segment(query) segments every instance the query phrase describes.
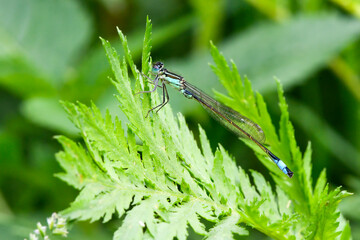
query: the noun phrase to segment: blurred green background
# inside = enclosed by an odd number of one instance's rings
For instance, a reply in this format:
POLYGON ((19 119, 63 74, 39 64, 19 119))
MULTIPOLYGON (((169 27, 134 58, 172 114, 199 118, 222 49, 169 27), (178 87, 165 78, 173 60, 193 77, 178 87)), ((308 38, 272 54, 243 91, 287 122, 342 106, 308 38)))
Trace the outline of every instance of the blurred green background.
MULTIPOLYGON (((153 23, 153 43, 152 56, 154 61, 160 60, 165 62, 168 69, 180 74, 209 94, 213 94, 213 90, 225 92, 208 65, 212 61, 208 50, 211 39, 227 59, 235 61, 241 75, 246 76, 252 81, 253 87, 264 95, 276 127, 279 119, 275 78, 279 78, 285 89, 285 94, 301 151, 310 140, 313 145, 313 176, 317 177, 322 169, 326 168, 329 181, 332 187, 342 186, 355 195, 342 202, 341 211, 350 221, 354 239, 360 239, 360 112, 360 1, 350 0, 294 0, 245 1, 227 0, 154 0, 91 0, 85 1, 65 0, 0 0, 0 233, 1 239, 17 239, 26 237, 34 229, 37 221, 42 221, 53 212, 65 209, 78 193, 53 176, 61 170, 53 155, 61 148, 52 136, 62 134, 82 141, 60 105, 58 100, 79 101, 88 104, 93 100, 104 112, 107 108, 124 119, 113 96, 115 90, 107 77, 112 75, 98 36, 108 39, 121 51, 116 25, 128 36, 129 44, 136 61, 140 62, 145 21, 147 14, 153 23)), ((251 151, 233 135, 208 116, 195 101, 189 101, 174 90, 170 90, 171 104, 175 112, 183 113, 196 136, 198 123, 204 126, 214 150, 220 142, 245 169, 255 169, 268 176, 267 172, 251 151)), ((104 225, 100 223, 79 223, 71 230, 70 239, 110 239, 118 223, 113 221, 104 225)), ((250 238, 263 239, 263 235, 254 233, 250 238)))

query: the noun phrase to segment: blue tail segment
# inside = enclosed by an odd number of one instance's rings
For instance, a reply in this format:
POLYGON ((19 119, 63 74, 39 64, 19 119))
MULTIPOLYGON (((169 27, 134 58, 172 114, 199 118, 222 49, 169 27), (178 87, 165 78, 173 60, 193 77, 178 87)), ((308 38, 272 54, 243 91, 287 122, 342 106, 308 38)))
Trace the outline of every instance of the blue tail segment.
POLYGON ((288 168, 284 162, 272 153, 269 151, 268 150, 268 154, 275 164, 279 167, 281 171, 287 175, 287 176, 291 178, 293 176, 293 172, 288 168))

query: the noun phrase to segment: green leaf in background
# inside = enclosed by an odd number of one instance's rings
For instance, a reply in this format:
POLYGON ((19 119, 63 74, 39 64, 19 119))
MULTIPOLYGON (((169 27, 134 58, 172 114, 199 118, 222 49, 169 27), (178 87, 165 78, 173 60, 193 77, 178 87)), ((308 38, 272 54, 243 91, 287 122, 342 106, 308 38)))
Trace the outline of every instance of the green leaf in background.
POLYGON ((256 29, 252 29, 228 41, 221 49, 226 56, 234 60, 239 67, 239 71, 251 78, 255 89, 262 91, 271 88, 273 75, 280 78, 284 87, 291 86, 298 83, 319 68, 323 67, 351 41, 354 41, 360 33, 360 23, 358 20, 345 17, 324 15, 325 16, 299 16, 282 25, 268 24, 259 25, 256 29))
POLYGON ((290 101, 292 108, 290 112, 292 115, 295 122, 309 134, 312 138, 317 140, 320 144, 339 159, 346 166, 355 174, 360 174, 360 152, 353 144, 353 143, 346 139, 340 134, 332 128, 329 125, 307 106, 298 102, 290 101), (311 121, 311 126, 306 123, 311 121), (303 121, 302 119, 307 119, 307 121, 303 121))
POLYGON ((45 127, 49 129, 60 131, 74 136, 78 132, 66 115, 65 115, 62 107, 58 100, 54 98, 42 98, 32 98, 25 101, 24 102, 21 107, 22 114, 33 122, 45 127))
POLYGON ((215 0, 211 1, 205 0, 190 0, 189 2, 192 6, 194 10, 195 14, 200 20, 196 27, 195 34, 195 47, 199 48, 203 48, 208 44, 209 38, 213 41, 217 41, 221 32, 221 26, 223 25, 224 15, 224 9, 226 4, 226 0, 215 0))
MULTIPOLYGON (((35 123, 48 129, 69 133, 74 136, 74 130, 55 97, 61 94, 59 90, 70 76, 73 70, 69 68, 79 59, 79 55, 88 45, 91 32, 90 18, 79 3, 73 0, 66 1, 56 0, 51 1, 35 0, 16 0, 12 1, 0 0, 0 84, 20 97, 25 99, 21 106, 23 115, 35 123)), ((90 92, 83 87, 76 90, 78 92, 90 92)), ((71 95, 72 91, 67 88, 66 94, 71 95)), ((82 94, 72 94, 81 98, 82 94)))
POLYGON ((0 56, 0 84, 19 97, 26 98, 34 96, 52 96, 55 94, 56 90, 48 78, 43 75, 41 75, 35 67, 27 62, 27 60, 21 57, 17 56, 0 56))
MULTIPOLYGON (((64 75, 69 67, 75 60, 82 49, 87 46, 91 30, 89 17, 77 1, 70 0, 66 1, 58 0, 47 1, 39 0, 14 0, 10 1, 4 0, 0 0, 0 61, 1 65, 0 78, 0 83, 7 85, 12 81, 16 81, 20 83, 32 82, 34 84, 44 85, 46 83, 38 83, 27 76, 21 75, 17 71, 19 62, 23 65, 28 65, 32 72, 33 78, 39 78, 55 86, 64 79, 64 75), (9 58, 14 60, 8 62, 9 58)), ((27 91, 34 91, 30 87, 27 91)))

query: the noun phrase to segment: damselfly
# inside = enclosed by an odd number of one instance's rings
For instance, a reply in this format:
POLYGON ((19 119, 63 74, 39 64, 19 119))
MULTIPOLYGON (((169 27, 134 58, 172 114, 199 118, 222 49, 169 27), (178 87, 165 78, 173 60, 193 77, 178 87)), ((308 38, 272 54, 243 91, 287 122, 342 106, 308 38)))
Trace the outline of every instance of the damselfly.
POLYGON ((260 126, 241 114, 215 100, 194 86, 189 83, 181 76, 171 72, 164 68, 164 64, 160 62, 156 62, 153 66, 152 71, 156 76, 154 80, 153 80, 146 76, 154 84, 154 88, 150 91, 144 91, 139 93, 147 93, 154 92, 158 86, 163 89, 163 99, 162 103, 149 110, 148 114, 152 111, 157 110, 157 112, 168 103, 169 99, 168 90, 167 92, 166 84, 168 84, 181 92, 187 99, 194 99, 200 103, 210 114, 213 117, 234 133, 240 137, 252 140, 256 144, 261 148, 280 169, 284 173, 290 178, 293 176, 293 172, 287 167, 285 163, 264 146, 265 136, 260 126), (159 84, 161 82, 161 87, 159 84))

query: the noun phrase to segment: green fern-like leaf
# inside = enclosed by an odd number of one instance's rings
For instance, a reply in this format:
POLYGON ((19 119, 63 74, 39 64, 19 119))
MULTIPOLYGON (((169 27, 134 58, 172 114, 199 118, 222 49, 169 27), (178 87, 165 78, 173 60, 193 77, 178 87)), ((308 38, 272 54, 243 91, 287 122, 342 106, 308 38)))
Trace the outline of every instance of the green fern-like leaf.
MULTIPOLYGON (((325 174, 320 176, 314 190, 311 181, 311 151, 310 144, 303 157, 297 146, 294 135, 294 130, 290 122, 286 104, 280 84, 278 86, 281 112, 280 129, 278 135, 272 123, 262 96, 254 93, 248 80, 242 81, 233 63, 231 69, 222 55, 212 45, 212 52, 215 64, 212 68, 229 92, 229 97, 220 94, 216 95, 221 101, 250 118, 262 126, 273 151, 277 153, 295 172, 293 179, 286 178, 272 162, 257 148, 250 141, 245 141, 256 153, 259 158, 270 171, 277 185, 275 191, 260 173, 253 171, 250 177, 241 167, 237 166, 232 158, 221 145, 213 154, 204 131, 199 127, 200 139, 199 145, 186 124, 184 117, 180 114, 175 117, 169 105, 150 118, 144 118, 148 110, 160 102, 157 93, 137 95, 135 93, 151 88, 133 62, 125 35, 118 31, 126 55, 121 58, 106 40, 101 39, 114 74, 113 83, 118 92, 117 99, 123 112, 128 120, 126 134, 122 124, 117 118, 113 119, 108 111, 104 117, 93 103, 90 108, 84 104, 63 102, 63 105, 72 121, 80 131, 84 141, 85 147, 63 136, 56 137, 64 149, 56 156, 64 171, 57 176, 81 191, 71 206, 61 213, 71 219, 96 221, 101 219, 105 222, 113 218, 124 218, 114 235, 114 239, 187 239, 189 226, 197 233, 207 239, 233 239, 235 235, 247 235, 249 226, 274 239, 290 239, 301 238, 332 239, 342 233, 338 225, 339 219, 338 202, 349 193, 336 189, 331 191, 327 188, 325 174), (134 89, 130 87, 129 68, 136 81, 134 89), (204 225, 204 220, 211 222, 211 226, 204 225)), ((145 75, 149 71, 151 42, 151 22, 147 20, 142 59, 142 71, 145 75)), ((349 236, 349 226, 343 223, 344 233, 341 237, 349 236)))

